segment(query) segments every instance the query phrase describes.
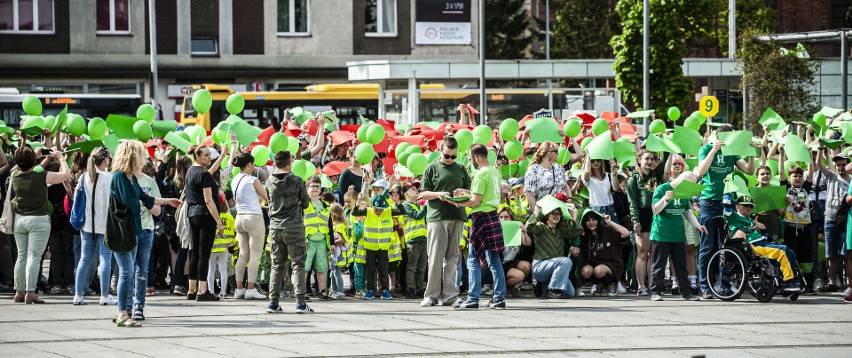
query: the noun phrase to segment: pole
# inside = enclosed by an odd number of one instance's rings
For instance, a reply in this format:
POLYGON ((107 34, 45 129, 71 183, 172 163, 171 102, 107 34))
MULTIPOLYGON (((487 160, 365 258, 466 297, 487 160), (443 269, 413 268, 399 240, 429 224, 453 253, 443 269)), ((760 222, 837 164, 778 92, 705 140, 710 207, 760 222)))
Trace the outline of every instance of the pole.
POLYGON ((736 0, 729 0, 729 37, 728 49, 729 53, 729 58, 732 59, 735 57, 736 49, 736 0))
POLYGON ((485 0, 479 0, 479 57, 480 77, 479 75, 480 98, 480 123, 487 124, 487 114, 485 80, 485 0))
POLYGON ((150 98, 156 109, 158 103, 157 98, 158 79, 157 68, 156 22, 155 13, 155 0, 149 0, 149 28, 150 60, 151 71, 150 86, 150 98))
MULTIPOLYGON (((643 0, 643 11, 643 110, 648 110, 650 106, 649 101, 649 0, 643 0)), ((649 132, 649 117, 644 117, 644 135, 647 136, 649 132)))
MULTIPOLYGON (((549 4, 550 0, 546 0, 546 15, 545 13, 546 21, 546 60, 550 61, 550 8, 549 4)), ((553 114, 553 102, 552 83, 552 79, 548 77, 547 81, 548 97, 548 110, 553 114)))
POLYGON ((841 108, 848 109, 848 85, 847 81, 848 73, 848 46, 847 31, 841 31, 840 34, 841 50, 841 54, 840 58, 841 62, 841 108))

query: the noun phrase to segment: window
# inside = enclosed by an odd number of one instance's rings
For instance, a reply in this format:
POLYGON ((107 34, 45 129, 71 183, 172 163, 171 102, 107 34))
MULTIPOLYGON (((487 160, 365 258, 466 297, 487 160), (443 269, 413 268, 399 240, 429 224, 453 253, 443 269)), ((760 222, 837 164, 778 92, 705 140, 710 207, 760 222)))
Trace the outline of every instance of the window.
POLYGON ((366 0, 365 15, 365 32, 367 36, 397 36, 397 0, 366 0))
POLYGON ((310 4, 309 0, 278 0, 278 27, 277 31, 279 35, 288 36, 309 36, 310 22, 309 12, 310 4))
POLYGON ((54 33, 54 12, 52 0, 0 0, 0 32, 15 33, 50 34, 54 33))
POLYGON ((191 38, 191 55, 218 55, 218 46, 216 38, 191 38))
POLYGON ((129 0, 97 0, 97 7, 96 11, 97 23, 97 33, 102 34, 125 34, 130 32, 129 0))

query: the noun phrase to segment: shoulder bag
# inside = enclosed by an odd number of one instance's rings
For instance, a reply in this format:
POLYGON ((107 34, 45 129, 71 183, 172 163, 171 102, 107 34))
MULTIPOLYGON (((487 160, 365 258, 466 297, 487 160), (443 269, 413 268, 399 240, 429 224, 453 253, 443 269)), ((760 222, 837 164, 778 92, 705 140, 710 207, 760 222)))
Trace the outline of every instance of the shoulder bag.
POLYGON ((132 250, 136 245, 136 235, 132 212, 116 198, 115 194, 110 194, 104 242, 105 246, 115 252, 126 252, 132 250))
POLYGON ((15 212, 14 203, 12 198, 13 194, 12 187, 12 179, 10 175, 7 188, 6 196, 4 200, 3 213, 0 217, 0 232, 10 235, 14 234, 14 228, 15 212))

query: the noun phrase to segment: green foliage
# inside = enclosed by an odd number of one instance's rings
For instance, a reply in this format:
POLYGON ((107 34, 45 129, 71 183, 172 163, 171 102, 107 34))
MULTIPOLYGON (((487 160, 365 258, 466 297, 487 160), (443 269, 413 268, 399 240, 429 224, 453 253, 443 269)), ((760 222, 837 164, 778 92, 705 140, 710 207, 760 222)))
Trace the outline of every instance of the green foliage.
POLYGON ((620 18, 615 9, 618 0, 551 0, 551 11, 555 13, 556 21, 551 22, 551 58, 584 59, 590 59, 613 58, 613 49, 609 43, 609 39, 621 32, 620 18))
POLYGON ((530 57, 530 47, 534 39, 539 33, 529 13, 524 6, 524 0, 486 0, 485 8, 486 59, 524 59, 530 57))
POLYGON ((748 107, 745 118, 747 127, 758 128, 757 122, 767 107, 771 107, 780 115, 788 121, 797 120, 808 120, 819 109, 814 94, 815 76, 819 69, 819 63, 811 58, 801 56, 795 51, 783 51, 781 46, 773 42, 762 42, 758 40, 759 32, 751 30, 743 33, 739 38, 738 65, 743 73, 742 85, 746 89, 748 107))
MULTIPOLYGON (((699 51, 702 57, 728 57, 728 18, 729 0, 709 0, 706 5, 710 8, 710 16, 702 21, 700 30, 687 43, 690 48, 699 51)), ((749 29, 764 33, 772 32, 775 27, 775 13, 770 6, 766 5, 764 0, 736 0, 736 24, 738 36, 749 29)))

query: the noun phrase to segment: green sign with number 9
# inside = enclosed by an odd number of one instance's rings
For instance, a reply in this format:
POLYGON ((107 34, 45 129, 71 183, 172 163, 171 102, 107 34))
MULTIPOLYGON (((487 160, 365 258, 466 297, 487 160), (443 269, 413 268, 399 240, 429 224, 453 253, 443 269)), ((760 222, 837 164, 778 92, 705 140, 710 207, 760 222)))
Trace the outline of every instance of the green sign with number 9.
POLYGON ((714 96, 704 96, 699 100, 700 105, 699 112, 706 117, 710 117, 714 116, 718 113, 719 109, 719 103, 718 99, 714 96))

